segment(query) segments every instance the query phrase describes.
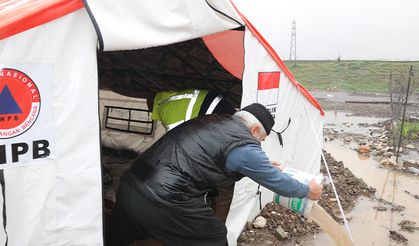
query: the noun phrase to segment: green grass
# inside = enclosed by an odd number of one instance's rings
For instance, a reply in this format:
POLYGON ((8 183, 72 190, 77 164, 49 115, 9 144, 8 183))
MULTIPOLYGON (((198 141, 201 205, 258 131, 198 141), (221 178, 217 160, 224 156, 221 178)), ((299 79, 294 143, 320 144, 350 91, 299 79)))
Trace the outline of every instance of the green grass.
POLYGON ((389 79, 391 71, 396 77, 403 73, 407 78, 407 72, 412 64, 415 71, 416 71, 415 78, 419 78, 419 61, 405 61, 401 62, 397 61, 297 61, 295 67, 293 62, 286 61, 285 63, 294 75, 298 82, 302 84, 309 90, 326 90, 330 89, 339 91, 360 92, 388 92, 389 86, 389 79))
POLYGON ((419 122, 405 122, 403 126, 403 129, 402 134, 403 138, 407 138, 412 140, 416 140, 418 138, 419 134, 419 122))

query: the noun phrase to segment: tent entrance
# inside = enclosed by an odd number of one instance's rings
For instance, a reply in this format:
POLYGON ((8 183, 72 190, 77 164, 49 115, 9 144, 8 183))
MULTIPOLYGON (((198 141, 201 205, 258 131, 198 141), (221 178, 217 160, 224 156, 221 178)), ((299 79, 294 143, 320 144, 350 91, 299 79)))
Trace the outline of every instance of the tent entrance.
POLYGON ((240 107, 242 92, 242 81, 224 68, 209 50, 202 38, 199 38, 164 46, 135 50, 97 52, 98 74, 100 94, 102 158, 104 187, 105 225, 108 221, 115 197, 120 175, 129 167, 129 163, 140 153, 146 149, 165 132, 161 125, 151 122, 151 114, 146 102, 157 92, 167 90, 201 89, 220 91, 225 97, 236 108, 240 107), (138 124, 132 129, 130 128, 131 124, 138 124), (138 131, 140 124, 144 129, 138 131), (111 99, 109 90, 113 92, 111 99), (108 92, 105 97, 103 92, 108 92))

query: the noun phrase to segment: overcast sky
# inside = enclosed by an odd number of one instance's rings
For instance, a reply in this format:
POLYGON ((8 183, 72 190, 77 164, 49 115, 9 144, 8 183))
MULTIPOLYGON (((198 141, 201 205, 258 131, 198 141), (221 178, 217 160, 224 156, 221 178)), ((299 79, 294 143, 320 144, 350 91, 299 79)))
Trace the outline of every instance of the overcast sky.
POLYGON ((296 31, 297 59, 305 60, 310 59, 337 59, 340 53, 341 59, 370 60, 419 60, 419 0, 256 0, 235 0, 247 17, 257 26, 264 24, 268 25, 273 29, 268 32, 261 30, 264 36, 270 41, 273 37, 280 37, 278 42, 272 43, 283 60, 289 59, 291 37, 292 21, 296 20, 296 31), (256 13, 261 14, 266 13, 276 18, 272 21, 267 18, 254 17, 256 13))

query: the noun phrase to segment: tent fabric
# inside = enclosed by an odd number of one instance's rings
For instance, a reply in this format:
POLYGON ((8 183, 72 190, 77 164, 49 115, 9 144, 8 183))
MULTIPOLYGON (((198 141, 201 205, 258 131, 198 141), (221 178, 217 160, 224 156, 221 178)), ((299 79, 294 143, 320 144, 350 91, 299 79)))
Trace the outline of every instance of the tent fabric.
POLYGON ((139 49, 165 45, 201 37, 210 34, 230 29, 236 28, 242 25, 240 17, 236 13, 231 5, 228 1, 211 0, 201 1, 192 0, 150 1, 146 3, 139 1, 121 0, 116 2, 113 0, 86 0, 87 7, 91 12, 93 20, 96 24, 98 34, 101 38, 100 49, 105 51, 118 50, 139 49))
MULTIPOLYGON (((184 0, 143 2, 139 1, 87 0, 86 9, 76 11, 42 25, 33 27, 42 23, 30 18, 21 18, 31 24, 15 32, 7 31, 0 43, 1 67, 13 66, 33 75, 27 67, 41 67, 52 79, 53 85, 47 93, 40 87, 41 94, 51 93, 53 114, 50 128, 36 123, 28 133, 5 141, 8 150, 15 141, 30 141, 29 136, 46 133, 51 139, 51 155, 47 158, 33 160, 23 159, 22 165, 6 164, 3 168, 6 190, 5 199, 0 201, 7 203, 7 230, 0 231, 0 243, 8 240, 9 245, 102 245, 102 198, 101 179, 97 81, 104 82, 104 89, 112 89, 124 95, 134 96, 168 88, 208 86, 228 91, 237 105, 245 106, 253 102, 259 102, 265 105, 275 117, 274 130, 281 131, 291 121, 288 129, 283 133, 284 147, 280 147, 277 137, 269 136, 263 146, 271 159, 279 160, 282 164, 315 174, 319 172, 323 120, 321 107, 310 94, 298 83, 271 46, 245 16, 235 9, 231 1, 208 1, 184 0), (209 50, 200 38, 239 27, 246 23, 244 35, 244 61, 241 86, 238 77, 240 70, 233 67, 217 54, 218 62, 210 52, 219 53, 208 43, 209 50), (98 40, 100 49, 117 52, 99 54, 98 65, 96 61, 96 50, 98 40), (220 82, 208 84, 208 78, 220 82), (97 76, 98 69, 101 77, 97 76)), ((227 220, 229 245, 234 245, 247 220, 252 219, 259 211, 258 185, 249 179, 245 178, 236 184, 234 197, 227 220)), ((272 199, 272 192, 262 188, 262 206, 272 199)), ((71 5, 74 10, 81 7, 79 1, 53 1, 71 5)), ((110 139, 110 143, 117 144, 124 139, 122 134, 110 139)), ((0 31, 16 26, 15 19, 0 31)), ((262 26, 263 31, 272 31, 272 27, 262 26)), ((38 1, 23 1, 13 6, 16 11, 20 3, 38 1)), ((56 9, 51 7, 41 9, 52 12, 56 9)), ((42 107, 39 118, 45 117, 42 107)), ((3 15, 3 7, 0 17, 4 19, 7 15, 3 15)), ((131 142, 137 148, 144 147, 131 142)), ((4 1, 6 7, 12 2, 4 1)), ((270 18, 261 14, 259 18, 270 18)))
POLYGON ((38 118, 29 130, 18 136, 1 140, 9 154, 12 144, 25 143, 32 149, 32 142, 48 136, 50 153, 49 157, 31 160, 33 154, 31 149, 16 162, 10 163, 11 159, 0 167, 4 171, 6 212, 0 205, 1 213, 5 212, 5 217, 0 216, 0 225, 6 225, 0 228, 0 244, 5 245, 6 238, 9 246, 36 245, 103 245, 102 208, 102 188, 100 159, 99 123, 98 116, 97 67, 96 58, 97 36, 86 11, 82 9, 71 13, 48 23, 15 35, 0 41, 0 66, 17 69, 31 77, 38 86, 41 102, 40 112, 38 118), (47 82, 35 78, 37 72, 51 77, 51 83, 46 91, 47 82), (47 113, 50 118, 50 123, 42 122, 47 113), (51 97, 50 101, 43 100, 51 97))
POLYGON ((77 10, 83 7, 82 0, 51 0, 47 1, 29 0, 24 1, 6 0, 0 0, 0 40, 48 22, 72 12, 77 10))

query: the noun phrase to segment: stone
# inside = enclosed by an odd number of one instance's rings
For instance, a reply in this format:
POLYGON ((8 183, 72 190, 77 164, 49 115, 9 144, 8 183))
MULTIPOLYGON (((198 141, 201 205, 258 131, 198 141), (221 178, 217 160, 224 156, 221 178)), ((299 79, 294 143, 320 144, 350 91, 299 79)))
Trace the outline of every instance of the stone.
POLYGON ((358 147, 358 152, 362 154, 364 153, 368 153, 370 151, 370 147, 367 145, 360 145, 359 149, 358 147))
POLYGON ((355 143, 351 143, 349 147, 349 148, 353 150, 357 150, 358 148, 357 144, 355 143))
POLYGON ((359 144, 362 145, 367 145, 368 141, 368 139, 358 139, 359 144))
POLYGON ((389 158, 393 157, 393 153, 391 152, 386 152, 384 155, 384 156, 389 158))
POLYGON ((267 221, 263 216, 259 216, 254 220, 253 225, 256 228, 264 228, 266 225, 267 221))
POLYGON ((387 211, 387 208, 383 206, 379 206, 377 207, 373 207, 374 209, 381 212, 386 211, 387 211))
POLYGON ((388 163, 389 161, 389 165, 390 164, 394 166, 397 166, 396 157, 395 156, 391 156, 389 159, 388 163))
POLYGON ((414 160, 407 160, 403 162, 405 163, 403 164, 412 165, 416 165, 416 161, 414 160))
MULTIPOLYGON (((401 146, 399 149, 399 153, 402 153, 403 152, 403 148, 401 146)), ((394 153, 397 153, 397 148, 395 148, 394 151, 394 153)))
POLYGON ((247 221, 246 225, 246 229, 249 230, 253 229, 253 225, 251 221, 247 221))
POLYGON ((419 169, 418 169, 414 167, 407 167, 407 170, 411 173, 413 173, 419 175, 419 169))
POLYGON ((415 149, 415 146, 410 144, 409 144, 405 146, 406 148, 411 150, 415 149))
POLYGON ((288 239, 289 235, 288 236, 288 232, 287 232, 280 226, 278 226, 275 230, 275 235, 278 239, 278 240, 282 241, 288 239))
POLYGON ((404 206, 392 204, 392 206, 391 211, 396 212, 401 212, 405 210, 405 207, 404 206))
POLYGON ((410 221, 408 220, 404 220, 399 223, 399 224, 401 227, 402 232, 403 230, 405 231, 414 232, 415 230, 419 230, 419 228, 415 226, 416 222, 410 221))
POLYGON ((391 238, 398 243, 400 243, 407 244, 408 240, 408 239, 399 233, 395 231, 389 231, 390 233, 389 237, 391 238))
POLYGON ((382 149, 381 149, 377 151, 376 154, 378 156, 383 156, 386 152, 382 149))

